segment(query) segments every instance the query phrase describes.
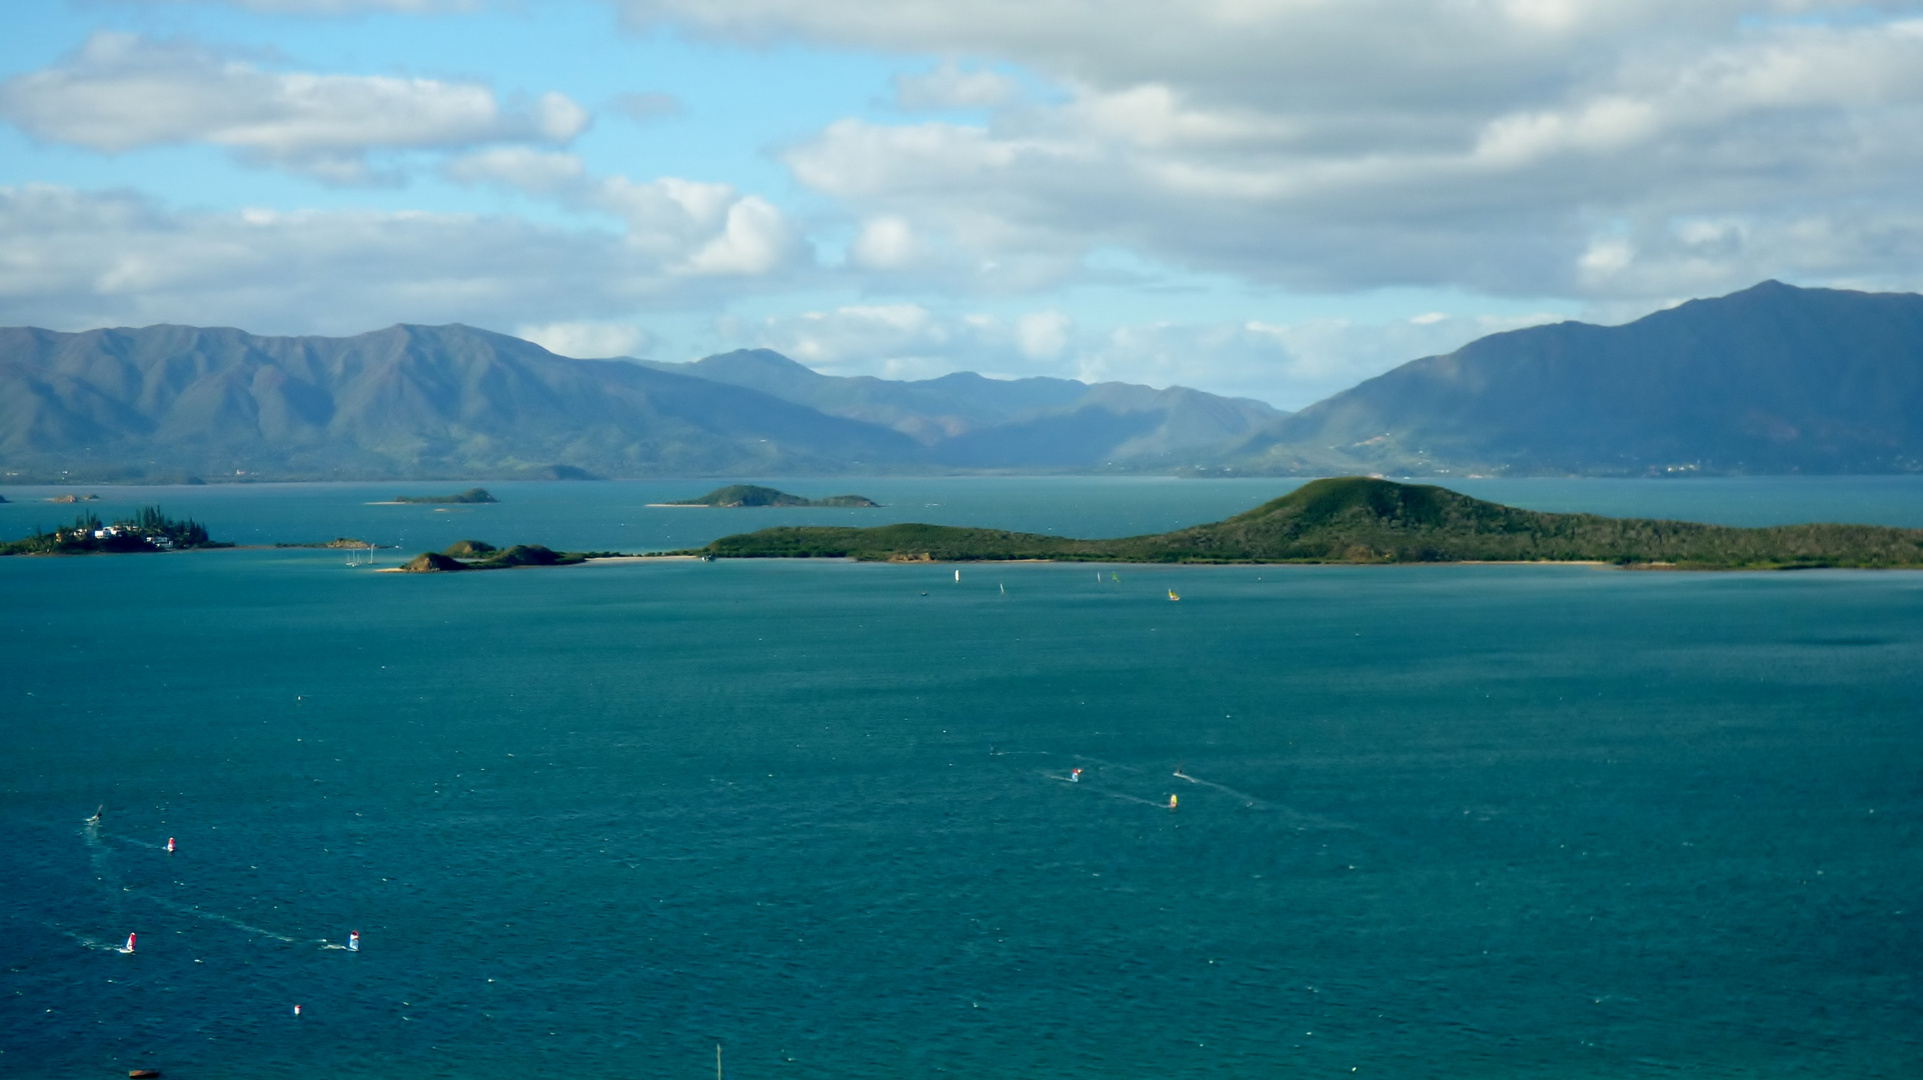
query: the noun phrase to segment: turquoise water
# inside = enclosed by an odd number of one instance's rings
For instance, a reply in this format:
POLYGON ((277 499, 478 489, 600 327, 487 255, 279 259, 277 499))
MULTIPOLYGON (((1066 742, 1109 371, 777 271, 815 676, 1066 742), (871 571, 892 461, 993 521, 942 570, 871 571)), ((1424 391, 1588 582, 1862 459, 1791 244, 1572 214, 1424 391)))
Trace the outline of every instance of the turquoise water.
MULTIPOLYGON (((0 562, 1 1071, 35 1079, 162 1068, 168 1080, 324 1072, 341 1077, 704 1076, 721 1041, 731 1077, 1067 1076, 1726 1077, 1915 1076, 1923 1065, 1923 862, 1915 857, 1923 815, 1923 574, 1649 574, 1566 567, 1118 568, 1119 582, 1078 566, 929 567, 794 562, 632 563, 454 577, 375 576, 326 551, 238 551, 0 562)), ((425 547, 463 535, 625 548, 740 528, 734 512, 645 511, 642 502, 706 490, 701 485, 499 485, 505 503, 463 516, 361 504, 406 487, 181 488, 163 503, 250 543, 373 531, 425 547)), ((1223 516, 1276 493, 1269 482, 891 480, 828 485, 975 521, 1084 535, 1147 531, 1223 516)), ((1844 505, 1923 525, 1923 485, 1875 480, 1825 487, 1688 483, 1703 518, 1750 521, 1844 505)), ((1526 498, 1663 513, 1685 486, 1518 482, 1526 498)))
MULTIPOLYGON (((483 482, 502 502, 469 506, 389 505, 396 494, 439 494, 463 489, 469 482, 353 484, 283 484, 129 487, 0 487, 0 536, 9 539, 69 522, 81 511, 112 521, 156 502, 172 516, 202 519, 218 539, 249 545, 323 542, 343 535, 392 546, 411 554, 471 537, 495 543, 534 542, 579 550, 651 551, 697 546, 723 535, 780 524, 878 524, 917 521, 1096 537, 1148 534, 1221 519, 1291 491, 1302 481, 1284 478, 1194 481, 1160 477, 1098 478, 1028 477, 1011 478, 885 478, 761 480, 812 497, 849 492, 867 495, 885 504, 879 509, 737 509, 722 511, 648 506, 701 495, 717 484, 711 480, 578 483, 483 482), (49 505, 47 498, 72 491, 99 494, 99 502, 49 505)), ((1748 526, 1824 521, 1923 527, 1923 476, 1657 480, 1490 479, 1440 482, 1479 497, 1549 511, 1653 516, 1748 526)))

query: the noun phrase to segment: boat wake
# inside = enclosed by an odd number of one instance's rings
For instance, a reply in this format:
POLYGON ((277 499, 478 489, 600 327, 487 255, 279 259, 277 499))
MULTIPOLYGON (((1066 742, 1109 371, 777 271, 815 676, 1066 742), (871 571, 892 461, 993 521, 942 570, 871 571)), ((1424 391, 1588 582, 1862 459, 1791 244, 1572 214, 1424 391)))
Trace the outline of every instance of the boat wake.
POLYGON ((47 924, 53 929, 87 949, 124 954, 129 954, 124 945, 101 941, 95 938, 63 929, 53 924, 47 924))
POLYGON ((1255 796, 1212 781, 1205 780, 1186 773, 1179 768, 1172 775, 1192 784, 1217 790, 1243 801, 1251 808, 1270 809, 1272 804, 1255 796))
MULTIPOLYGON (((112 864, 112 850, 108 842, 162 851, 164 846, 128 837, 102 833, 97 812, 95 817, 86 820, 79 831, 88 850, 89 864, 96 878, 109 892, 145 902, 168 911, 221 924, 254 936, 288 944, 302 944, 303 940, 260 927, 218 912, 208 911, 195 905, 183 904, 125 883, 112 864)), ((126 952, 123 947, 111 945, 101 946, 89 939, 74 938, 84 944, 126 952)), ((307 943, 328 947, 326 939, 306 939, 307 943)), ((347 946, 331 946, 345 950, 347 946)))
POLYGON ((1103 793, 1113 798, 1166 810, 1171 808, 1166 801, 1158 801, 1146 799, 1123 793, 1111 791, 1103 793))
MULTIPOLYGON (((211 912, 193 905, 181 904, 155 895, 130 890, 135 897, 170 911, 219 923, 255 936, 267 938, 286 944, 300 944, 302 940, 263 928, 217 912, 211 912)), ((320 943, 325 939, 308 939, 314 943, 320 943)))

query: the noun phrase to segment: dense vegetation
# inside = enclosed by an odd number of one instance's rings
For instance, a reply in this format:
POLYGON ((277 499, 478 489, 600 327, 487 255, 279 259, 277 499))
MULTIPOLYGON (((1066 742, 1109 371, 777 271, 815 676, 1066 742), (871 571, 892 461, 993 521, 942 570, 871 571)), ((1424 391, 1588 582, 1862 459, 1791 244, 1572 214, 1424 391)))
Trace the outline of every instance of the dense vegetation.
POLYGON ((1826 524, 1749 529, 1680 522, 1535 512, 1483 501, 1438 487, 1352 477, 1313 481, 1294 492, 1230 519, 1164 534, 1104 540, 1085 540, 984 529, 908 524, 869 528, 781 527, 721 538, 699 552, 717 557, 838 557, 890 561, 1015 560, 1238 563, 1388 563, 1506 561, 1596 561, 1624 565, 1665 565, 1701 569, 1837 567, 1923 567, 1923 530, 1826 524))
POLYGON ((455 494, 434 496, 396 496, 393 501, 398 503, 419 504, 439 503, 452 504, 476 504, 495 503, 499 501, 483 488, 475 487, 455 494))
POLYGON ((48 531, 39 530, 24 539, 0 544, 0 555, 120 553, 231 546, 211 540, 204 526, 192 519, 178 520, 168 518, 157 505, 141 509, 134 517, 105 524, 91 511, 78 515, 72 525, 48 531))
POLYGON ((843 507, 866 508, 880 505, 865 497, 858 495, 840 495, 819 499, 810 499, 763 486, 739 484, 724 486, 696 499, 673 502, 665 505, 684 506, 702 506, 724 508, 753 507, 791 507, 814 508, 843 507))
POLYGON ((504 569, 526 566, 550 566, 573 565, 597 558, 619 557, 622 553, 607 551, 581 552, 556 552, 542 545, 514 545, 502 550, 482 541, 462 539, 440 553, 429 552, 416 556, 401 568, 404 572, 425 573, 504 569))

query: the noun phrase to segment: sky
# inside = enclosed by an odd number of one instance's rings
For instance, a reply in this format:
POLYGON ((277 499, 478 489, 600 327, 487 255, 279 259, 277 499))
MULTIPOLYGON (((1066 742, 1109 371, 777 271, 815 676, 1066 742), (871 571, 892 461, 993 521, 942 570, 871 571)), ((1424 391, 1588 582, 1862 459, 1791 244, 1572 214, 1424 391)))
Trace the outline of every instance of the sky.
POLYGON ((262 334, 354 334, 394 324, 462 322, 528 338, 566 355, 686 360, 738 347, 773 347, 823 372, 918 379, 957 370, 1190 386, 1296 409, 1403 362, 1499 331, 1568 318, 1614 323, 1772 278, 1800 285, 1915 292, 1923 283, 1923 1, 1869 5, 1806 0, 837 0, 37 0, 0 11, 0 323, 66 330, 164 323, 237 326, 262 334))

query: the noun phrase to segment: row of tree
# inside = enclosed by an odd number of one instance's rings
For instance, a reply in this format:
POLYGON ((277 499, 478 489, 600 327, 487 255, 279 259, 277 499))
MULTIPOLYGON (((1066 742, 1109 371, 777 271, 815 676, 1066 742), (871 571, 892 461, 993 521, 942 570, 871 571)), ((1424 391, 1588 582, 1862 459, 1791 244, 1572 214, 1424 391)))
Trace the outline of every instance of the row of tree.
POLYGON ((191 518, 177 520, 169 517, 157 506, 142 507, 133 517, 104 523, 92 510, 78 515, 72 525, 49 530, 38 529, 30 536, 0 545, 0 555, 25 554, 80 554, 100 552, 133 552, 220 546, 211 540, 205 526, 191 518))

